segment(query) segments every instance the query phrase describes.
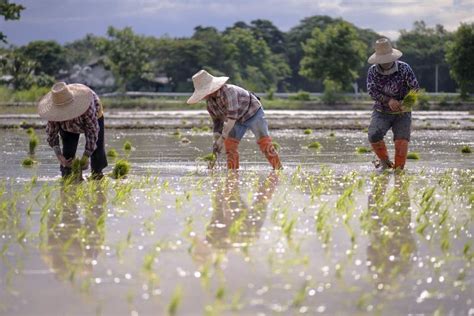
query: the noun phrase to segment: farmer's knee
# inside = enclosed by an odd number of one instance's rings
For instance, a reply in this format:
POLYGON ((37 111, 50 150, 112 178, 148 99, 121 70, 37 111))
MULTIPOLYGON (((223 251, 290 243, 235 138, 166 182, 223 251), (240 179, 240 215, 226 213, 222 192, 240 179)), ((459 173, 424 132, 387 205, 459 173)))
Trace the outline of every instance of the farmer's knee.
POLYGON ((374 129, 369 128, 368 133, 368 139, 370 143, 373 143, 381 141, 384 138, 385 134, 382 130, 373 128, 374 129))

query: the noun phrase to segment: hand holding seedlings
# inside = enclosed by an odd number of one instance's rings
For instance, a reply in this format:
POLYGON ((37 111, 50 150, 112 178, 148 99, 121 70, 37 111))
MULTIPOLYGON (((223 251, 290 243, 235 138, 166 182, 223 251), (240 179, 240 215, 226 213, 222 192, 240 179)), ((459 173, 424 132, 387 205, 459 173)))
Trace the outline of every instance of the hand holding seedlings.
POLYGON ((60 163, 63 167, 71 167, 72 165, 72 160, 73 160, 72 158, 66 159, 62 154, 58 154, 60 155, 57 155, 57 158, 60 163))
POLYGON ((402 108, 400 102, 394 99, 390 99, 388 103, 389 106, 392 111, 397 112, 401 112, 402 110, 402 108))

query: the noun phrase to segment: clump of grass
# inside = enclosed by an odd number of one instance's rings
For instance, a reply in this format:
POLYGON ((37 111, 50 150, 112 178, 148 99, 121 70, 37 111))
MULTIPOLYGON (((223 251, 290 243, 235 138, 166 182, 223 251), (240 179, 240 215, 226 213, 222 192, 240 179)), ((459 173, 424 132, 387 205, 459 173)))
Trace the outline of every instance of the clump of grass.
POLYGON ((370 153, 371 151, 371 149, 367 147, 362 146, 360 147, 356 147, 356 152, 359 154, 363 154, 370 153))
POLYGON ((316 141, 311 143, 310 143, 307 147, 311 149, 319 149, 323 146, 320 144, 321 143, 316 141))
POLYGON ((35 162, 32 158, 29 157, 25 158, 22 162, 22 166, 25 167, 32 167, 35 163, 35 162))
POLYGON ((181 132, 178 130, 177 130, 173 132, 172 135, 177 137, 181 137, 181 132))
POLYGON ((31 127, 29 127, 26 131, 27 134, 30 135, 30 136, 35 134, 35 132, 33 128, 31 127))
POLYGON ((415 152, 411 152, 407 154, 407 159, 418 160, 420 159, 420 157, 419 153, 415 152))
POLYGON ((465 145, 461 148, 461 152, 464 153, 472 153, 472 149, 467 145, 465 145))
POLYGON ((39 140, 37 136, 33 133, 30 137, 29 144, 29 153, 30 155, 34 155, 35 153, 35 151, 39 143, 39 140))
POLYGON ((183 137, 180 139, 180 142, 184 144, 188 144, 192 142, 188 139, 189 138, 183 137))
POLYGON ((107 152, 107 156, 111 158, 117 158, 118 156, 118 154, 116 150, 112 148, 113 149, 111 149, 107 152))
POLYGON ((329 135, 329 137, 335 137, 335 133, 333 132, 332 131, 329 135))
POLYGON ((403 111, 408 112, 412 111, 413 108, 416 104, 418 100, 418 92, 417 92, 414 90, 410 90, 407 95, 406 95, 402 101, 403 111))
POLYGON ((126 151, 131 151, 132 149, 132 145, 130 141, 126 141, 123 146, 123 149, 126 151))
POLYGON ((121 160, 117 161, 113 169, 112 173, 112 177, 115 179, 119 179, 123 178, 129 173, 131 166, 129 162, 125 160, 121 160))
POLYGON ((312 129, 308 129, 310 128, 306 129, 305 128, 304 133, 305 135, 309 135, 312 134, 313 130, 312 132, 312 129))

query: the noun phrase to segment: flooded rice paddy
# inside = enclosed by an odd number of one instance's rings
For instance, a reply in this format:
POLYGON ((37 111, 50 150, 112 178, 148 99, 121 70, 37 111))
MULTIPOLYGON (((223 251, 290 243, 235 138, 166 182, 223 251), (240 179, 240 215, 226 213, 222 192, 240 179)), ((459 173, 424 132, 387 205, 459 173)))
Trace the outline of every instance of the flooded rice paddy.
MULTIPOLYGON (((31 168, 23 168, 20 161, 27 156, 28 137, 21 128, 1 131, 0 158, 0 313, 8 315, 288 315, 305 314, 337 315, 360 314, 401 315, 470 315, 474 313, 473 290, 473 164, 472 154, 461 154, 461 145, 474 146, 474 131, 440 131, 418 130, 413 133, 410 150, 419 154, 420 160, 408 160, 405 174, 376 175, 371 168, 372 154, 358 154, 356 148, 368 145, 365 132, 354 130, 318 130, 306 135, 300 130, 275 130, 272 135, 278 144, 285 169, 281 172, 272 172, 256 146, 253 136, 248 135, 241 144, 242 171, 228 174, 222 156, 215 170, 208 170, 205 163, 195 159, 210 152, 211 132, 195 130, 106 130, 107 149, 114 148, 131 162, 131 174, 124 180, 85 181, 78 185, 62 185, 57 164, 41 130, 36 131, 41 141, 34 158, 38 163, 31 168), (128 155, 121 148, 127 140, 134 148, 128 155), (319 150, 306 148, 313 140, 322 143, 319 150)), ((393 143, 388 139, 389 149, 393 157, 393 143)), ((79 154, 85 144, 81 138, 79 154)), ((110 159, 108 173, 115 161, 110 159)))

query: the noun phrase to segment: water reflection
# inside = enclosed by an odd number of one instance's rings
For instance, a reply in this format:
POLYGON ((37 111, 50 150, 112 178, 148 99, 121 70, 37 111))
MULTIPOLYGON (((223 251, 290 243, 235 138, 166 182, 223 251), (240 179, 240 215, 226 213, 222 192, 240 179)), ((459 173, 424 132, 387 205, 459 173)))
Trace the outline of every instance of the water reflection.
POLYGON ((258 238, 266 217, 268 207, 279 181, 279 177, 278 172, 273 171, 268 175, 264 181, 259 182, 257 191, 253 195, 252 205, 249 206, 242 196, 240 189, 242 182, 239 181, 239 173, 234 171, 229 171, 226 178, 219 184, 212 197, 213 203, 213 213, 210 221, 206 228, 206 234, 205 241, 196 237, 193 252, 194 259, 198 261, 204 261, 212 254, 212 249, 217 250, 224 251, 230 248, 246 247, 252 244, 258 238))
POLYGON ((381 175, 376 178, 372 188, 372 191, 368 198, 368 203, 370 214, 370 219, 368 219, 368 227, 369 243, 367 249, 367 260, 371 262, 369 269, 371 275, 371 279, 375 281, 375 286, 378 290, 393 288, 403 280, 411 268, 411 258, 416 248, 415 240, 410 227, 411 215, 409 191, 410 181, 406 175, 400 174, 394 174, 394 185, 393 189, 387 192, 389 181, 392 175, 381 175))
POLYGON ((81 186, 69 185, 61 188, 59 195, 59 200, 54 210, 49 215, 47 219, 47 227, 46 232, 43 236, 41 251, 43 260, 54 272, 59 280, 64 281, 68 280, 73 281, 77 278, 90 276, 96 263, 95 260, 99 254, 105 238, 105 214, 104 209, 107 202, 105 193, 103 189, 98 187, 93 190, 88 190, 87 195, 83 200, 87 201, 83 208, 80 205, 81 186))

